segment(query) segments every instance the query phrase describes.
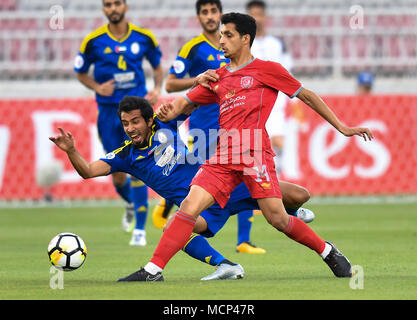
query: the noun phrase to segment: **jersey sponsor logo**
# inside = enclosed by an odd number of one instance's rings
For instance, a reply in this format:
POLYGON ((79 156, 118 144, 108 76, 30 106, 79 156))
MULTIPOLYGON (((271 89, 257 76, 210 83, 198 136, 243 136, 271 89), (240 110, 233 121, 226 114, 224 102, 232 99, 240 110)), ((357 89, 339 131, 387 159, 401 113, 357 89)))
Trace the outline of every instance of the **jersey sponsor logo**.
POLYGON ((174 156, 175 152, 174 148, 170 145, 165 149, 165 151, 159 159, 156 164, 158 166, 163 167, 167 165, 172 159, 174 156))
POLYGON ((173 64, 173 68, 175 72, 176 73, 181 73, 185 70, 185 66, 184 62, 180 60, 176 60, 176 62, 175 60, 173 64))
POLYGON ((84 64, 84 60, 82 56, 81 55, 77 55, 74 61, 74 66, 76 69, 80 69, 84 64))
POLYGON ((213 55, 211 54, 210 54, 207 59, 207 61, 214 61, 215 59, 213 55))
POLYGON ((166 176, 169 176, 172 170, 182 155, 182 153, 180 152, 174 157, 173 157, 169 163, 165 165, 164 169, 162 170, 162 174, 166 176))
POLYGON ((246 100, 246 96, 238 96, 235 98, 232 97, 234 96, 234 92, 233 91, 233 95, 229 96, 231 97, 229 98, 226 97, 226 99, 220 106, 220 114, 221 114, 226 111, 242 105, 244 105, 244 104, 246 100))
POLYGON ((112 52, 111 48, 107 46, 103 52, 104 54, 108 54, 112 53, 112 52))
POLYGON ((232 98, 235 94, 235 90, 229 90, 227 94, 225 96, 226 99, 228 99, 232 98))
POLYGON ((140 46, 138 42, 133 42, 131 45, 130 49, 133 54, 138 54, 140 51, 140 46))
POLYGON ((253 84, 253 77, 249 76, 245 76, 241 78, 241 87, 244 88, 251 88, 253 84))
POLYGON ((124 83, 127 82, 133 81, 135 77, 135 72, 128 72, 124 73, 118 73, 114 74, 114 78, 116 82, 124 83))

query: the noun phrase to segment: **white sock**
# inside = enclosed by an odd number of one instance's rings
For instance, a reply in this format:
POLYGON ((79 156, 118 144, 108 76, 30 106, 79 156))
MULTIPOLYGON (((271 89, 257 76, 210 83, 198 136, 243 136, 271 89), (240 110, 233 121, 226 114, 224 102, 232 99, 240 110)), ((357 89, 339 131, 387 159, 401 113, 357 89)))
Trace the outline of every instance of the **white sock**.
POLYGON ((332 248, 332 246, 327 243, 325 243, 325 247, 323 251, 320 255, 324 260, 330 252, 332 248))
POLYGON ((144 268, 145 270, 146 271, 153 275, 156 275, 158 272, 162 272, 163 270, 158 266, 151 262, 148 262, 145 266, 144 268))

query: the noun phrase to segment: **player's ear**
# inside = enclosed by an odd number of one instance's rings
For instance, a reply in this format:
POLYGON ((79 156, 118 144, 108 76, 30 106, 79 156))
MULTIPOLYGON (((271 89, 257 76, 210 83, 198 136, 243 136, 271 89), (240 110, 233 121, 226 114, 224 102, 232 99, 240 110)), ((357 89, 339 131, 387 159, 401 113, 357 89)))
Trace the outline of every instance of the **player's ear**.
POLYGON ((246 34, 242 36, 242 39, 244 43, 250 45, 250 35, 248 34, 246 34))
POLYGON ((154 118, 155 114, 154 116, 150 117, 147 122, 147 126, 150 128, 152 128, 152 127, 154 123, 154 118))

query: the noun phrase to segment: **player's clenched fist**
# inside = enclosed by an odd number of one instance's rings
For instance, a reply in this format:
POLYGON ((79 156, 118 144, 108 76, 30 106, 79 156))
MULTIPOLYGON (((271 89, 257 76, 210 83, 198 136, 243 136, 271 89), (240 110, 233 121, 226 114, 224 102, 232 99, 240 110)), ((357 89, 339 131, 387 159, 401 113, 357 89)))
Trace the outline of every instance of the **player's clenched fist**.
POLYGON ((210 90, 212 90, 211 85, 210 87, 209 82, 216 82, 219 80, 219 76, 214 69, 210 69, 200 74, 196 77, 195 84, 195 85, 199 85, 198 84, 210 90))
POLYGON ((172 112, 174 107, 172 104, 172 103, 167 102, 163 102, 156 110, 155 113, 159 120, 163 121, 167 121, 171 120, 169 116, 171 112, 172 112))

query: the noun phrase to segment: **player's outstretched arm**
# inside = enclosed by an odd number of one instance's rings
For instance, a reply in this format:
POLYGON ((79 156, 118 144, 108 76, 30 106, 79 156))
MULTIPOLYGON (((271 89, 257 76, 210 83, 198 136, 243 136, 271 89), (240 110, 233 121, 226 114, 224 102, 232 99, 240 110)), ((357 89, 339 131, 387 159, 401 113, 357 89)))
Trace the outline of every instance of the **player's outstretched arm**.
POLYGON ((297 97, 314 110, 322 117, 332 125, 340 132, 344 135, 348 137, 356 135, 363 137, 365 141, 374 139, 372 132, 369 128, 351 127, 345 126, 337 117, 330 108, 318 95, 311 91, 304 88, 298 93, 297 97))
POLYGON ((164 72, 161 63, 160 65, 154 68, 153 70, 154 88, 148 92, 146 96, 145 97, 149 102, 152 106, 156 104, 159 98, 163 80, 164 74, 164 72))
POLYGON ((195 108, 195 104, 190 103, 183 97, 177 97, 174 101, 170 102, 164 102, 156 109, 155 113, 159 120, 163 122, 167 122, 172 120, 176 118, 182 114, 188 114, 195 108))
POLYGON ((74 168, 79 174, 82 178, 86 179, 106 175, 110 173, 111 166, 105 162, 100 160, 95 161, 90 163, 85 160, 75 147, 74 138, 70 132, 65 132, 62 128, 58 128, 60 132, 59 136, 48 137, 58 147, 66 153, 74 168))

